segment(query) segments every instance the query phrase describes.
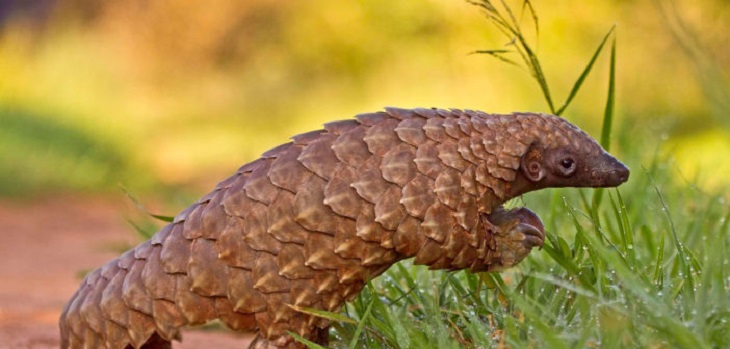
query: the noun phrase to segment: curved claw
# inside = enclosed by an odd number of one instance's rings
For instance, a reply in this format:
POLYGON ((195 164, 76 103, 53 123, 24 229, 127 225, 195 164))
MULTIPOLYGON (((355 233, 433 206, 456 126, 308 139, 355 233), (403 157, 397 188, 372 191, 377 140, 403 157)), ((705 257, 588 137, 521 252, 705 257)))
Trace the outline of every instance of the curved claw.
POLYGON ((523 240, 526 248, 530 249, 536 247, 542 248, 544 241, 545 237, 544 232, 537 227, 530 224, 524 223, 519 223, 513 228, 513 232, 520 234, 520 240, 523 240))
POLYGON ((494 271, 499 270, 513 266, 522 261, 530 252, 533 247, 543 247, 545 237, 543 224, 539 217, 533 212, 526 208, 522 207, 510 210, 498 209, 491 214, 487 216, 488 221, 496 227, 494 238, 496 242, 496 250, 493 256, 494 259, 488 262, 490 270, 494 271))

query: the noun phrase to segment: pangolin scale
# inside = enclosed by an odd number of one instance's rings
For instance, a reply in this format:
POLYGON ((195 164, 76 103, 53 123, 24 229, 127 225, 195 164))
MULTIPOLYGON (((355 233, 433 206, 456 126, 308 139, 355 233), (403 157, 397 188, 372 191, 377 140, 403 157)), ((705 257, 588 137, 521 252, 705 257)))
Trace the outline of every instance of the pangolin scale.
POLYGON ((215 319, 236 331, 260 331, 251 348, 304 348, 287 334, 289 330, 322 345, 327 343, 329 321, 296 311, 299 306, 337 312, 345 302, 354 299, 366 283, 400 260, 415 257, 414 262, 435 269, 494 271, 513 266, 544 241, 541 219, 524 207, 507 211, 500 207, 506 201, 523 193, 547 187, 611 187, 628 180, 628 169, 602 149, 592 138, 560 117, 534 113, 488 114, 477 111, 387 108, 382 112, 362 114, 353 119, 327 123, 324 129, 295 136, 290 143, 273 148, 256 161, 246 164, 148 240, 87 275, 60 317, 62 348, 171 348, 171 340, 180 340, 180 328, 204 324, 215 319))

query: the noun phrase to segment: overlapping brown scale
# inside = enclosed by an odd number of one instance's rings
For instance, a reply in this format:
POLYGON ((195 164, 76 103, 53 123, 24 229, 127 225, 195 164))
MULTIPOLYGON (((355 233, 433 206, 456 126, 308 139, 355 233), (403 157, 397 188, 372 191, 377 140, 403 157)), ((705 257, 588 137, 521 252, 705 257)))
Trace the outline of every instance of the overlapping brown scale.
POLYGON ((434 118, 438 116, 438 110, 434 108, 415 108, 414 110, 413 108, 413 113, 428 119, 429 118, 434 118))
POLYGON ((134 248, 133 253, 134 258, 139 260, 140 259, 147 259, 152 249, 152 244, 149 240, 147 241, 146 241, 134 248))
POLYGON ((466 195, 479 196, 481 192, 477 181, 476 180, 476 172, 477 166, 473 165, 469 165, 465 171, 460 175, 460 184, 466 195))
POLYGON ((267 213, 268 207, 260 203, 254 203, 248 206, 249 215, 243 221, 243 229, 244 233, 243 240, 253 249, 259 251, 265 251, 276 255, 281 250, 281 242, 274 238, 268 231, 267 213))
POLYGON ((277 256, 269 253, 259 253, 252 272, 254 282, 253 287, 260 292, 265 294, 290 291, 290 283, 288 279, 280 275, 277 262, 277 256))
POLYGON ((414 264, 425 265, 431 265, 441 258, 443 251, 442 247, 440 243, 432 239, 426 239, 424 245, 418 251, 414 259, 414 264))
POLYGON ((366 254, 368 245, 371 245, 356 235, 356 224, 355 220, 349 219, 343 219, 340 224, 339 224, 335 233, 334 246, 334 252, 342 258, 355 258, 362 259, 366 254))
MULTIPOLYGON (((498 179, 509 182, 513 181, 515 178, 516 174, 515 170, 508 168, 507 168, 500 166, 496 166, 498 167, 491 168, 489 172, 491 175, 498 179)), ((499 159, 498 162, 499 164, 499 159)))
POLYGON ((426 123, 426 119, 418 118, 405 118, 399 123, 395 129, 395 131, 400 140, 412 146, 418 146, 424 143, 427 139, 423 128, 426 123))
POLYGON ((356 115, 355 117, 358 122, 363 125, 370 126, 378 125, 386 120, 390 119, 390 116, 385 112, 377 112, 373 113, 365 113, 356 115))
POLYGON ((135 257, 134 256, 134 250, 129 250, 125 252, 117 259, 117 266, 122 269, 129 270, 131 267, 136 261, 135 257))
POLYGON ((127 307, 138 311, 148 315, 152 315, 152 300, 148 295, 142 279, 142 272, 146 264, 144 260, 136 260, 136 261, 129 270, 122 285, 122 299, 127 307))
POLYGON ((435 202, 426 212, 425 217, 420 227, 420 232, 426 236, 440 243, 444 242, 451 231, 452 226, 457 223, 455 223, 452 210, 439 202, 435 202))
POLYGON ((462 157, 458 150, 458 144, 455 142, 449 142, 445 143, 441 143, 436 146, 438 152, 438 156, 442 163, 447 166, 457 170, 461 172, 465 170, 468 166, 468 162, 462 157))
MULTIPOLYGON (((244 192, 249 198, 267 205, 271 204, 275 197, 279 189, 279 188, 271 183, 268 177, 268 172, 274 160, 270 158, 263 161, 261 163, 251 174, 247 176, 245 185, 243 187, 244 192)), ((247 214, 243 213, 242 217, 247 216, 247 214)))
POLYGON ((356 235, 366 241, 375 242, 379 242, 383 239, 383 235, 388 233, 379 223, 375 222, 374 206, 367 203, 363 203, 361 210, 356 220, 356 235))
POLYGON ((288 304, 291 304, 290 294, 288 293, 275 293, 267 295, 268 311, 272 315, 271 320, 275 323, 280 323, 284 322, 288 324, 289 320, 293 317, 294 312, 289 308, 288 304))
POLYGON ((146 292, 151 299, 165 299, 169 301, 175 301, 175 279, 164 272, 161 264, 160 257, 161 247, 157 244, 149 255, 141 274, 141 278, 146 292))
POLYGON ((316 290, 313 279, 303 279, 299 278, 291 281, 291 287, 290 294, 292 302, 292 305, 299 307, 314 307, 320 300, 320 296, 316 294, 316 290))
POLYGON ((345 284, 341 290, 340 294, 344 302, 348 302, 353 301, 357 294, 361 291, 365 284, 364 282, 352 282, 354 283, 345 284))
POLYGON ((313 279, 313 284, 315 287, 315 293, 321 296, 330 292, 334 291, 339 285, 339 283, 336 270, 322 270, 316 272, 313 279))
POLYGON ((468 136, 476 136, 475 133, 476 132, 472 124, 472 120, 476 117, 476 113, 470 110, 466 110, 466 114, 470 117, 466 118, 458 118, 457 123, 462 133, 468 136))
POLYGON ((83 344, 84 348, 97 348, 103 344, 102 340, 100 335, 92 330, 90 327, 85 327, 83 335, 83 344))
MULTIPOLYGON (((498 165, 503 168, 509 170, 515 170, 519 168, 520 164, 520 158, 518 157, 504 154, 500 156, 498 156, 498 165)), ((510 181, 514 180, 514 175, 512 175, 510 180, 510 181)))
MULTIPOLYGON (((255 315, 255 319, 259 326, 260 335, 270 340, 274 340, 279 337, 285 335, 288 327, 288 323, 281 322, 276 324, 273 320, 273 314, 269 312, 257 312, 255 315)), ((275 348, 277 346, 272 346, 275 348)))
MULTIPOLYGON (((65 325, 64 327, 68 328, 75 336, 82 337, 85 326, 87 326, 83 318, 79 315, 81 306, 91 291, 91 287, 84 281, 73 297, 71 301, 66 307, 65 312, 67 315, 65 325)), ((106 291, 108 285, 104 290, 106 291)))
POLYGON ((386 107, 385 110, 388 115, 397 119, 402 120, 411 119, 418 115, 411 109, 407 109, 392 107, 386 107))
POLYGON ((380 198, 376 204, 374 210, 376 222, 381 224, 385 229, 394 231, 406 215, 406 211, 404 206, 400 204, 401 198, 401 188, 392 184, 380 198))
POLYGON ((415 157, 415 148, 406 144, 400 144, 386 153, 380 165, 380 169, 384 179, 392 183, 394 183, 402 187, 416 175, 417 169, 413 161, 415 157))
POLYGON ((229 217, 227 226, 221 234, 220 238, 216 242, 216 249, 218 252, 218 258, 230 266, 252 270, 256 255, 256 251, 249 246, 244 240, 244 236, 243 219, 236 217, 229 217))
POLYGON ((445 241, 442 246, 444 250, 444 255, 450 259, 448 260, 452 260, 465 248, 470 247, 469 244, 471 237, 466 231, 457 226, 454 226, 450 234, 448 234, 445 241))
POLYGON ((382 157, 395 146, 399 144, 400 140, 394 130, 399 121, 396 119, 386 119, 372 126, 366 131, 366 135, 363 139, 366 143, 370 152, 374 154, 382 157))
POLYGON ((187 324, 184 317, 173 301, 171 301, 160 299, 153 300, 153 317, 158 334, 163 338, 167 340, 179 339, 180 335, 179 328, 187 324))
POLYGON ((505 144, 503 144, 501 153, 497 154, 499 161, 498 163, 500 166, 512 169, 516 169, 519 165, 520 158, 525 154, 528 148, 528 144, 517 141, 521 137, 513 135, 509 135, 507 139, 505 144))
MULTIPOLYGON (((126 275, 126 270, 122 269, 117 269, 114 276, 110 280, 103 292, 100 304, 103 315, 105 319, 115 322, 126 329, 129 325, 128 310, 122 300, 122 290, 124 279, 126 275)), ((72 326, 75 323, 71 322, 72 326)))
POLYGON ((201 237, 203 233, 202 220, 202 213, 205 209, 208 204, 197 204, 194 209, 190 212, 182 223, 183 225, 183 235, 186 239, 190 240, 195 239, 201 237))
POLYGON ((341 135, 333 142, 331 147, 334 152, 336 157, 342 162, 353 167, 358 167, 372 155, 368 149, 367 144, 363 139, 366 134, 367 128, 362 126, 351 130, 341 135))
POLYGON ((252 313, 265 311, 267 307, 266 299, 264 295, 254 288, 254 282, 251 271, 238 268, 229 268, 228 297, 233 303, 233 309, 238 312, 243 313, 252 313))
POLYGON ((340 263, 340 259, 334 252, 334 237, 330 235, 319 233, 312 233, 305 243, 304 247, 305 265, 315 269, 329 269, 334 270, 338 269, 340 263))
POLYGON ((155 331, 156 327, 153 319, 149 316, 143 313, 133 310, 129 310, 129 320, 130 325, 128 329, 131 345, 140 349, 155 331))
POLYGON ((433 189, 439 201, 445 205, 453 209, 456 209, 461 201, 462 189, 460 173, 452 169, 447 169, 440 174, 435 180, 433 189))
POLYGON ((458 140, 462 138, 468 137, 469 136, 462 131, 459 122, 460 118, 448 118, 444 119, 443 126, 444 130, 447 135, 455 140, 458 140))
POLYGON ((340 284, 345 284, 363 282, 369 277, 367 270, 363 268, 360 261, 356 259, 341 259, 340 264, 337 269, 337 273, 338 279, 340 284))
POLYGON ((256 328, 255 315, 253 314, 245 314, 234 311, 230 302, 227 298, 217 297, 215 301, 216 312, 218 317, 225 325, 233 330, 240 331, 251 330, 256 328))
POLYGON ((290 138, 293 140, 293 144, 298 145, 306 145, 310 143, 319 139, 321 135, 327 132, 323 130, 316 130, 296 135, 290 138))
POLYGON ((456 221, 465 231, 470 232, 474 229, 477 224, 479 218, 478 215, 478 209, 477 202, 475 197, 470 195, 463 195, 455 213, 454 214, 456 221))
POLYGON ((187 265, 189 258, 191 241, 184 238, 183 233, 183 224, 175 223, 169 235, 162 244, 162 249, 160 253, 160 258, 163 269, 166 273, 187 273, 187 265))
POLYGON ((416 254, 426 242, 426 236, 419 232, 421 221, 412 217, 407 217, 398 227, 393 237, 394 247, 397 252, 406 256, 412 256, 416 254))
POLYGON ((175 302, 186 320, 186 322, 192 326, 204 324, 215 318, 215 306, 213 298, 205 297, 199 295, 191 291, 192 283, 191 279, 183 275, 176 275, 176 285, 177 297, 175 302))
POLYGON ((332 144, 337 137, 335 134, 327 134, 323 134, 317 139, 308 144, 301 152, 297 159, 302 165, 322 178, 329 180, 334 172, 335 167, 339 162, 332 148, 332 144))
MULTIPOLYGON (((392 249, 381 248, 383 246, 372 244, 368 244, 365 250, 364 255, 365 255, 362 259, 362 266, 377 266, 381 268, 385 266, 386 267, 400 259, 400 256, 392 249)), ((376 272, 375 275, 380 274, 376 272)), ((385 269, 381 270, 385 272, 385 269)))
POLYGON ((328 206, 336 213, 343 216, 356 219, 360 213, 362 200, 355 189, 350 184, 354 182, 357 178, 357 174, 354 168, 342 163, 337 166, 333 179, 328 182, 324 189, 324 198, 323 203, 328 206))
POLYGON ((402 188, 402 196, 400 202, 404 207, 407 213, 412 216, 423 219, 426 211, 433 203, 435 199, 434 190, 434 181, 428 177, 418 174, 417 176, 402 188))
POLYGON ((471 140, 467 137, 459 139, 457 144, 457 148, 462 158, 472 164, 477 164, 482 160, 472 153, 471 144, 471 140))
POLYGON ((458 253, 452 261, 452 265, 454 269, 465 269, 471 267, 477 257, 477 252, 475 248, 471 246, 467 246, 458 253))
POLYGON ((305 259, 303 247, 299 245, 291 244, 284 244, 284 246, 277 257, 277 261, 279 272, 279 274, 291 280, 305 279, 312 278, 315 271, 305 265, 305 259))
MULTIPOLYGON (((104 320, 104 331, 103 335, 104 339, 104 345, 108 348, 125 348, 129 342, 129 338, 127 333, 127 329, 114 322, 108 320, 104 320)), ((79 348, 83 347, 79 342, 78 346, 73 344, 69 347, 74 348, 79 348)))
POLYGON ((295 145, 290 147, 276 158, 269 169, 268 176, 272 184, 289 191, 295 193, 302 184, 313 174, 303 166, 297 159, 301 154, 303 146, 295 145))
POLYGON ((439 143, 450 141, 451 137, 447 135, 443 125, 445 120, 441 118, 432 118, 427 120, 426 124, 423 127, 424 132, 427 137, 436 142, 439 143))
POLYGON ((353 182, 351 185, 356 191, 360 197, 373 204, 377 203, 380 197, 390 185, 387 181, 385 181, 379 168, 383 158, 379 156, 372 156, 357 169, 358 177, 357 181, 353 182))
POLYGON ((339 135, 346 133, 360 126, 360 123, 355 120, 351 119, 347 119, 345 120, 340 120, 329 122, 324 124, 324 129, 330 133, 334 134, 339 135))
POLYGON ((292 204, 295 199, 295 194, 282 190, 277 196, 276 200, 269 207, 267 211, 267 217, 268 227, 267 232, 277 240, 281 242, 291 242, 299 244, 303 244, 307 237, 309 232, 300 225, 294 221, 293 215, 292 204))
POLYGON ((189 263, 188 275, 192 280, 191 290, 203 296, 224 296, 227 294, 228 266, 218 259, 218 251, 216 250, 215 241, 203 239, 196 239, 192 244, 189 263))
POLYGON ((484 187, 489 188, 500 198, 504 198, 506 195, 506 190, 504 181, 495 176, 490 173, 495 171, 490 169, 486 163, 482 163, 475 169, 476 180, 484 186, 484 187))
POLYGON ((332 217, 332 211, 324 203, 324 187, 327 181, 317 176, 312 176, 308 182, 300 188, 295 197, 293 207, 294 221, 303 227, 308 230, 331 234, 335 227, 337 222, 332 217))
POLYGON ((322 303, 324 310, 331 312, 338 312, 341 308, 342 304, 344 303, 342 298, 339 293, 335 292, 330 293, 322 295, 322 303))
POLYGON ((417 149, 415 159, 413 160, 418 170, 423 174, 434 179, 443 171, 444 167, 438 156, 438 150, 436 147, 437 143, 432 141, 427 141, 419 146, 417 149))
POLYGON ((274 159, 278 157, 283 153, 288 150, 293 143, 294 142, 288 142, 290 143, 286 143, 275 146, 272 148, 264 152, 261 156, 261 158, 266 159, 274 159))
MULTIPOLYGON (((236 175, 236 180, 232 182, 230 187, 222 191, 222 203, 229 199, 230 196, 237 195, 243 196, 248 198, 245 193, 244 188, 252 172, 247 172, 236 175)), ((265 164, 265 160, 261 159, 257 159, 254 163, 256 163, 256 167, 261 164, 265 164)))
MULTIPOLYGON (((104 332, 104 318, 100 308, 102 293, 108 282, 108 280, 102 277, 97 277, 94 281, 88 283, 89 292, 83 300, 78 309, 80 315, 88 326, 90 328, 100 337, 104 332)), ((101 271, 97 270, 91 274, 99 275, 101 271)))

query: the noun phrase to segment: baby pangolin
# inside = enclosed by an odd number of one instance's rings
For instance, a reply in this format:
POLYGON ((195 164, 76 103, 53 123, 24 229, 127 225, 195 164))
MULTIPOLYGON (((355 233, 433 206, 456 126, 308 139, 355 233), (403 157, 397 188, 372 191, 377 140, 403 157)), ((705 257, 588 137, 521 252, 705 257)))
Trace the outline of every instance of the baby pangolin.
POLYGON ((384 272, 395 262, 408 258, 434 269, 494 271, 514 266, 544 240, 544 229, 539 217, 525 207, 506 211, 500 206, 506 201, 527 192, 548 187, 612 187, 627 181, 630 171, 578 128, 557 116, 529 113, 498 115, 466 110, 413 109, 388 108, 383 112, 358 115, 355 119, 329 123, 321 130, 294 136, 292 142, 271 149, 259 159, 245 165, 148 240, 88 275, 61 315, 62 348, 170 348, 172 339, 180 339, 181 327, 200 325, 216 319, 237 331, 259 330, 251 348, 303 348, 286 331, 291 331, 317 343, 327 344, 329 321, 296 311, 301 307, 338 311, 346 301, 352 300, 369 280, 384 272))

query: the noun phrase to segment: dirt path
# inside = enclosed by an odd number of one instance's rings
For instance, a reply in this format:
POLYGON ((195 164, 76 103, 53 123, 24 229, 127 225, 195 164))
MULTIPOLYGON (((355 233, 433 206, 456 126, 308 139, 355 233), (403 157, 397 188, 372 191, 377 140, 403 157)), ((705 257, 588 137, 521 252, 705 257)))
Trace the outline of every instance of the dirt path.
MULTIPOLYGON (((134 243, 135 239, 129 227, 122 217, 120 209, 106 201, 98 199, 64 197, 26 203, 0 202, 0 317, 0 348, 25 348, 42 349, 59 347, 58 318, 61 310, 80 283, 79 272, 100 266, 118 254, 110 247, 134 243)), ((173 348, 246 348, 252 336, 241 337, 229 332, 191 330, 184 333, 184 343, 175 343, 173 348)))

